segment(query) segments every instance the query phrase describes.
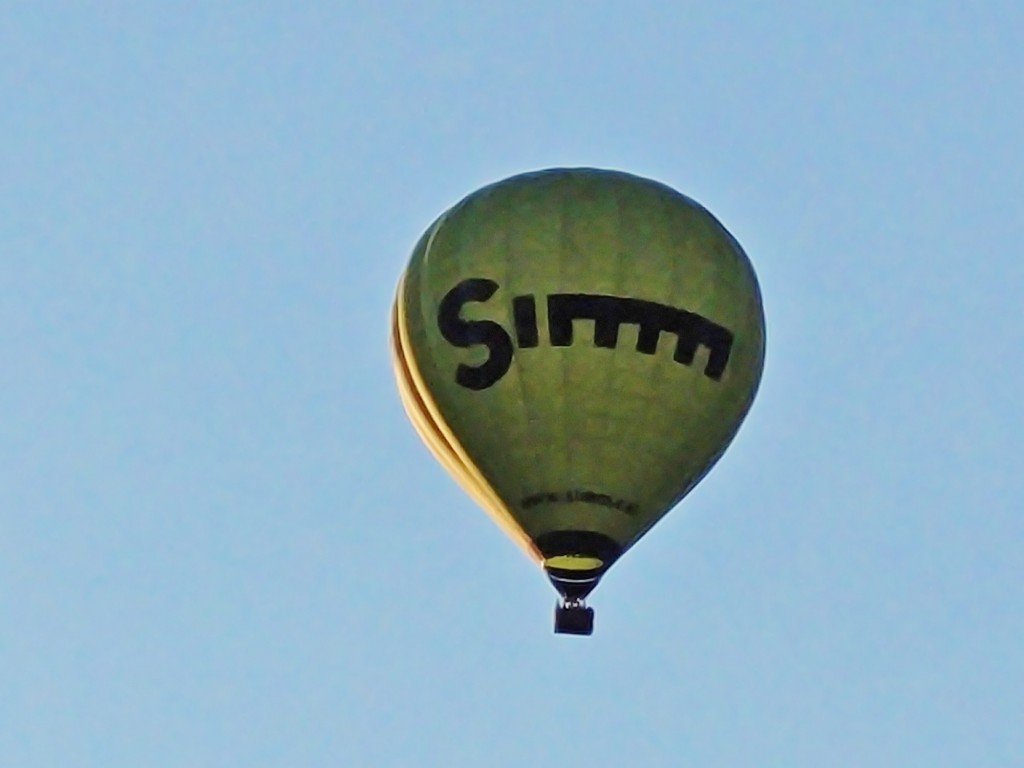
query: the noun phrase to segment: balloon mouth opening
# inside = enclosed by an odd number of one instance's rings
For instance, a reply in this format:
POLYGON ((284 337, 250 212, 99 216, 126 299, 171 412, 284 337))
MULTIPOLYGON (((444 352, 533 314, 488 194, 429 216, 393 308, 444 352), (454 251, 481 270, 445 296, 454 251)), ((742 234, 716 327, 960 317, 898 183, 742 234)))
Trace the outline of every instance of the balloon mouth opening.
POLYGON ((582 600, 596 587, 600 579, 621 552, 621 548, 614 540, 600 533, 587 531, 553 531, 537 537, 534 542, 544 557, 543 566, 552 584, 562 597, 568 601, 582 600))
POLYGON ((545 559, 544 564, 545 569, 574 572, 600 570, 604 564, 600 558, 578 554, 566 554, 552 557, 545 559))

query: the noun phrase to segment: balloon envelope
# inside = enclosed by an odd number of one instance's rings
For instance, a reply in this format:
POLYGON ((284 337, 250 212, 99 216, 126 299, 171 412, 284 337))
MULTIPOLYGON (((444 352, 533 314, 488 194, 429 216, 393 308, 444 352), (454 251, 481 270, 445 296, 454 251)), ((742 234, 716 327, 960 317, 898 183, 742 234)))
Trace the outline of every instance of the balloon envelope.
POLYGON ((392 351, 401 398, 415 427, 440 462, 531 557, 542 563, 563 597, 578 601, 592 589, 608 567, 695 486, 725 450, 751 405, 761 375, 765 340, 761 295, 751 264, 734 238, 702 206, 662 184, 623 173, 591 169, 554 169, 514 177, 474 192, 436 220, 416 246, 397 290, 392 323, 392 351))

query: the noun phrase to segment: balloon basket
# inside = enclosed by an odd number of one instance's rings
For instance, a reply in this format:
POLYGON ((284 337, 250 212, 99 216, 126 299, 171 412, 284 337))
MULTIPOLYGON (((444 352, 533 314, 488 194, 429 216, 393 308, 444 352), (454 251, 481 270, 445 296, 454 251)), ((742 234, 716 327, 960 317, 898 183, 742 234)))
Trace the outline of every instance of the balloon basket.
POLYGON ((592 634, 594 623, 594 612, 593 608, 586 607, 582 600, 561 602, 556 606, 554 630, 556 634, 566 634, 587 636, 592 634))

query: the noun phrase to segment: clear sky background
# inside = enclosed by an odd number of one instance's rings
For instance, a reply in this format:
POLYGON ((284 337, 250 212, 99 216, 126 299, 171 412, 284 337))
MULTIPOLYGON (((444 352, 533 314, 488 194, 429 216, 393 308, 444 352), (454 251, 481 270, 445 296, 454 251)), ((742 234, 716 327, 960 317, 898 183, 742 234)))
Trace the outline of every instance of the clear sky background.
POLYGON ((8 3, 0 20, 0 765, 183 768, 238 766, 776 766, 785 767, 1024 766, 1024 589, 1022 583, 1024 272, 1024 6, 1015 2, 586 2, 247 3, 8 3), (760 398, 728 454, 692 495, 616 565, 593 596, 598 628, 591 639, 552 635, 553 589, 432 459, 404 418, 393 384, 386 342, 392 290, 415 240, 438 213, 477 187, 514 173, 557 165, 595 165, 655 177, 706 204, 744 245, 761 278, 770 339, 760 398))

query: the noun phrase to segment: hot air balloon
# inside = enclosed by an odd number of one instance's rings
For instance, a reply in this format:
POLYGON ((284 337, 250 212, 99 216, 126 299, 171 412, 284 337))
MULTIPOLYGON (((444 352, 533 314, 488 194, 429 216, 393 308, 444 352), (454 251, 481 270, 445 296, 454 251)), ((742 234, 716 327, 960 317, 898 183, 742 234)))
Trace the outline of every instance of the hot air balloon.
POLYGON ((755 272, 739 244, 705 208, 661 183, 616 171, 577 168, 545 170, 516 176, 478 190, 441 215, 418 241, 396 291, 390 339, 398 387, 407 415, 436 458, 531 558, 541 565, 559 594, 555 612, 555 632, 588 635, 593 631, 593 611, 585 600, 614 562, 685 496, 721 457, 751 406, 762 372, 765 342, 763 309, 755 272))

